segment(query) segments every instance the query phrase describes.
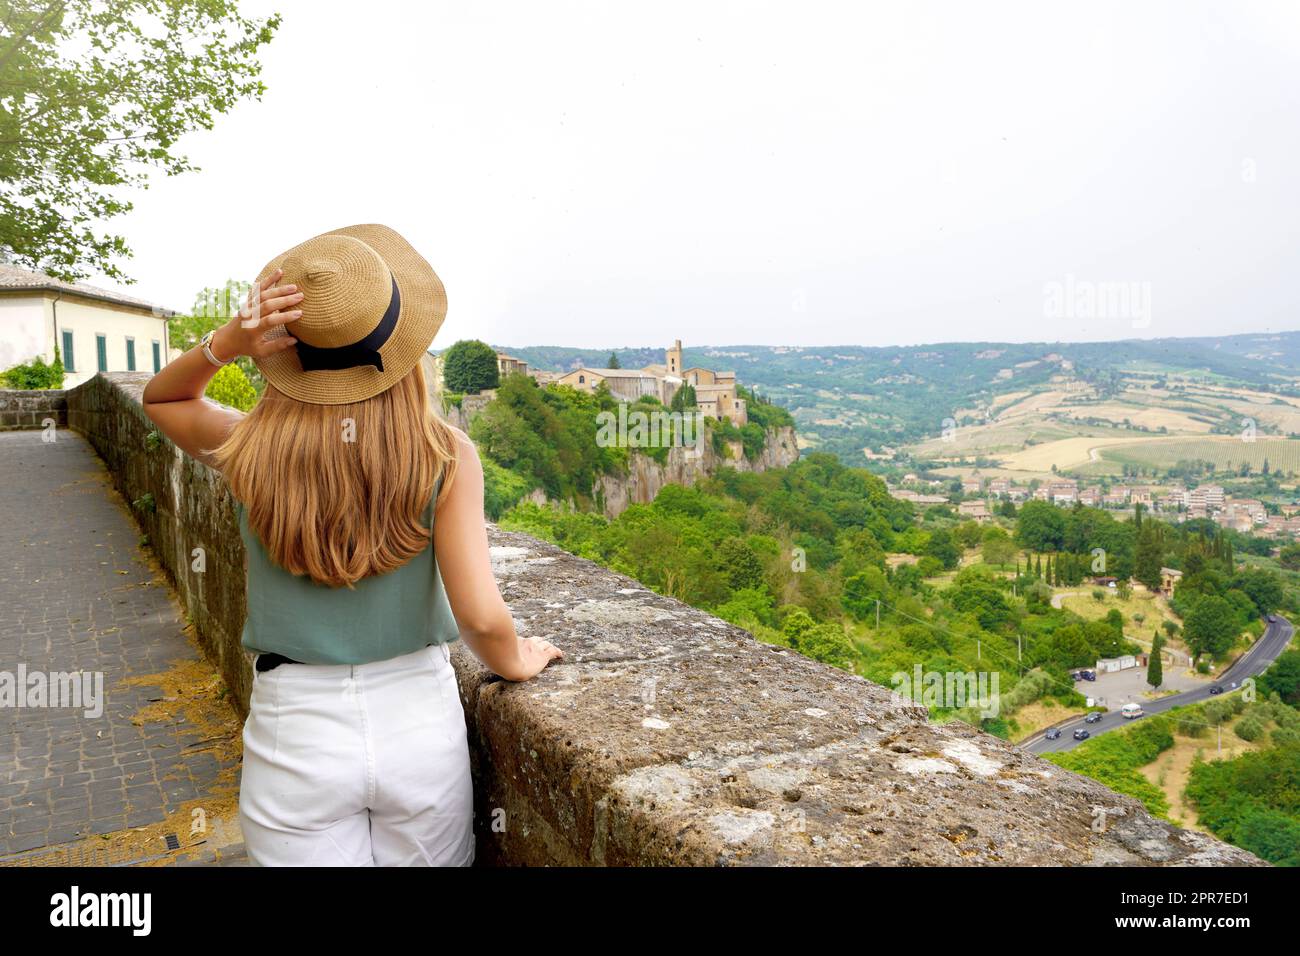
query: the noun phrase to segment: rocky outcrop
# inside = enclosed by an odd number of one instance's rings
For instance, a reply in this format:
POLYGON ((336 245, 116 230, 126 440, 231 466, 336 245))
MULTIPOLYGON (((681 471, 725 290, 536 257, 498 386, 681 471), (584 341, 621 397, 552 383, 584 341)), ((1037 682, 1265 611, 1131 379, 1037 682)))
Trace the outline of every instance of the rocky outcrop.
MULTIPOLYGON (((517 685, 497 679, 459 643, 452 651, 469 726, 476 795, 479 861, 486 864, 729 865, 773 864, 1022 865, 1241 865, 1261 862, 1248 853, 1152 817, 1141 804, 963 724, 932 725, 924 709, 860 678, 755 640, 749 633, 533 538, 489 528, 495 575, 522 634, 553 639, 567 654, 533 681, 517 685)), ((149 503, 135 509, 195 626, 200 644, 225 677, 236 707, 246 707, 249 665, 238 644, 243 614, 243 552, 222 478, 155 436, 137 401, 147 375, 100 376, 68 393, 69 423, 92 440, 127 501, 149 503), (206 571, 194 572, 191 555, 205 545, 206 571)))
POLYGON ((714 474, 724 465, 740 471, 759 472, 792 464, 799 456, 794 427, 767 428, 765 445, 759 456, 752 460, 746 458, 739 442, 730 443, 725 455, 716 454, 710 442, 704 442, 698 452, 693 448, 675 447, 667 449, 667 462, 663 464, 646 455, 635 453, 630 454, 627 473, 622 475, 603 475, 597 481, 593 496, 601 505, 606 516, 613 519, 632 504, 651 502, 666 484, 694 485, 696 481, 714 474))
POLYGON ((434 407, 444 419, 457 428, 467 433, 472 419, 494 398, 494 392, 479 394, 465 395, 455 404, 444 400, 441 394, 435 393, 430 396, 434 407))

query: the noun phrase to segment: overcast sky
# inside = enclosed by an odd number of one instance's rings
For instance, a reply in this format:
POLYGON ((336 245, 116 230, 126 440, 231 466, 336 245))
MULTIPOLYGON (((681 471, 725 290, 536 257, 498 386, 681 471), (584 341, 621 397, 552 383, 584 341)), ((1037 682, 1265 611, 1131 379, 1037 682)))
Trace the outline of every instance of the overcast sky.
POLYGON ((199 288, 253 275, 277 252, 329 228, 372 220, 396 227, 428 258, 447 286, 451 311, 434 347, 468 336, 507 346, 550 344, 601 348, 653 344, 905 344, 962 340, 1084 340, 1300 329, 1296 239, 1300 226, 1300 4, 1231 2, 943 3, 512 3, 243 1, 246 13, 282 12, 285 23, 263 57, 266 93, 182 144, 203 171, 155 182, 117 224, 134 248, 132 293, 183 310, 199 288), (1051 289, 1131 290, 1150 308, 1059 308, 1051 289))

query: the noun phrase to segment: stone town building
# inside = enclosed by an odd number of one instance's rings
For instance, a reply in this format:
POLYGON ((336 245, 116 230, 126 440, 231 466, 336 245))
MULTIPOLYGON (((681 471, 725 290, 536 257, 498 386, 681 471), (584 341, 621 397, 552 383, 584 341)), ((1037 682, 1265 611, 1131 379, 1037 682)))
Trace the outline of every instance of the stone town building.
POLYGON ((1171 597, 1183 575, 1181 570, 1165 567, 1160 568, 1161 578, 1160 592, 1167 597, 1171 597))
POLYGON ((527 375, 529 367, 527 362, 504 353, 496 353, 499 376, 503 378, 507 375, 512 374, 523 374, 527 375))
POLYGON ((1189 510, 1198 512, 1202 514, 1219 510, 1224 505, 1224 490, 1221 486, 1209 485, 1203 485, 1187 492, 1186 503, 1189 510))
POLYGON ((1066 505, 1073 504, 1077 495, 1077 482, 1070 479, 1053 479, 1048 486, 1050 500, 1059 505, 1066 505))
POLYGON ((603 382, 612 395, 625 401, 634 401, 643 396, 653 396, 666 405, 683 385, 689 384, 695 390, 697 408, 706 416, 717 419, 728 418, 734 425, 742 426, 748 422, 746 401, 738 395, 735 371, 717 371, 701 367, 683 368, 682 346, 679 338, 666 350, 664 363, 650 365, 640 369, 578 368, 559 377, 557 383, 593 393, 603 382))

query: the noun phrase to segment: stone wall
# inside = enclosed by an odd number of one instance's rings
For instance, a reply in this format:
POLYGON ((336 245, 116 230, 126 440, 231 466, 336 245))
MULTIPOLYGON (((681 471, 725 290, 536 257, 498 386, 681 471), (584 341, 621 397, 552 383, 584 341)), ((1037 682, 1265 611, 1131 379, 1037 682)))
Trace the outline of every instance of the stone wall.
MULTIPOLYGON (((551 638, 567 655, 532 682, 511 685, 490 675, 460 643, 453 654, 468 720, 476 788, 480 862, 487 864, 973 864, 1258 864, 1251 854, 1151 817, 1139 803, 962 724, 931 725, 925 710, 859 678, 755 640, 748 633, 537 540, 489 528, 495 572, 522 634, 551 638)), ((243 613, 243 560, 228 493, 218 476, 156 439, 137 401, 147 375, 100 377, 68 394, 69 423, 95 443, 128 502, 153 496, 135 511, 194 620, 203 648, 225 676, 241 709, 248 696, 247 666, 237 644, 243 613), (189 570, 192 548, 207 548, 207 572, 189 570)))
POLYGON ((234 511, 234 500, 219 473, 191 458, 159 434, 141 407, 140 398, 150 373, 103 373, 67 393, 68 425, 86 436, 106 464, 119 493, 132 505, 134 516, 149 540, 151 551, 172 581, 202 650, 231 688, 231 699, 241 715, 246 714, 252 674, 239 640, 245 614, 244 583, 244 550, 234 511))
POLYGON ((0 430, 37 429, 43 427, 45 421, 52 419, 59 425, 67 425, 67 393, 62 390, 22 390, 0 389, 0 430))

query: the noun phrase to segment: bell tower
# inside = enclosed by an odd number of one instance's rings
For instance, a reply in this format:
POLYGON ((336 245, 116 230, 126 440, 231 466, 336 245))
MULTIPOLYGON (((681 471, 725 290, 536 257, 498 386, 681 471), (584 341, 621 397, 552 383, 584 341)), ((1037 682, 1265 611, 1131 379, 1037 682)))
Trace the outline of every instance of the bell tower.
POLYGON ((665 356, 666 374, 673 376, 680 376, 682 372, 682 352, 681 339, 676 339, 672 347, 665 350, 665 356))

